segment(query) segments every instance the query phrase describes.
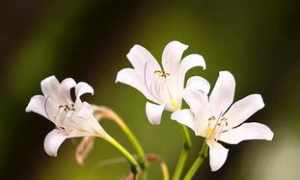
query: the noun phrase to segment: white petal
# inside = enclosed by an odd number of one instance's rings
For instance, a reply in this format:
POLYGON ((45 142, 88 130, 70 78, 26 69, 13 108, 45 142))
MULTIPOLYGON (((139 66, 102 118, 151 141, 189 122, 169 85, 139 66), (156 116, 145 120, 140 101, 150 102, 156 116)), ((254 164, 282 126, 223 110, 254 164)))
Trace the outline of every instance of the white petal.
POLYGON ((77 85, 76 84, 76 83, 74 79, 72 78, 68 78, 64 79, 61 83, 61 84, 63 88, 64 89, 69 90, 77 85))
POLYGON ((94 94, 94 90, 88 83, 84 82, 79 82, 76 86, 75 90, 76 98, 78 98, 82 95, 88 93, 92 94, 92 95, 94 94))
POLYGON ((63 130, 55 129, 51 131, 50 131, 45 138, 44 143, 44 148, 46 152, 49 156, 53 156, 55 157, 57 156, 57 152, 60 146, 64 141, 67 137, 63 130))
POLYGON ((103 129, 99 123, 95 118, 93 114, 95 112, 90 104, 86 102, 76 101, 75 104, 75 108, 76 110, 74 114, 70 114, 71 117, 65 118, 63 126, 68 127, 79 130, 77 131, 72 131, 69 135, 69 137, 93 136, 101 135, 105 134, 103 129))
MULTIPOLYGON (((142 83, 138 76, 135 70, 131 68, 125 68, 121 70, 117 73, 117 76, 115 82, 119 82, 130 86, 136 89, 142 93, 145 97, 152 101, 155 101, 155 97, 154 99, 150 92, 146 89, 144 84, 142 84, 142 83)), ((148 83, 154 83, 157 82, 153 80, 148 83)), ((153 76, 149 76, 150 79, 153 76)), ((142 78, 144 77, 139 77, 142 78)))
POLYGON ((186 102, 189 106, 191 111, 194 115, 194 130, 197 136, 198 135, 203 136, 205 135, 205 131, 207 127, 208 120, 210 116, 208 106, 208 99, 207 95, 202 92, 197 90, 188 89, 184 91, 183 97, 186 102))
POLYGON ((48 77, 41 81, 41 89, 43 93, 46 97, 49 96, 57 97, 59 94, 59 88, 60 84, 58 80, 57 80, 55 76, 52 76, 48 77))
POLYGON ((172 41, 168 43, 164 49, 162 56, 162 64, 165 71, 169 73, 174 74, 178 69, 178 68, 180 65, 181 58, 183 53, 188 47, 188 46, 177 41, 172 41))
POLYGON ((252 115, 256 112, 264 107, 264 103, 261 95, 257 94, 252 94, 238 101, 233 104, 225 115, 224 115, 228 121, 228 124, 231 128, 239 125, 245 121, 252 115))
POLYGON ((235 80, 233 76, 230 72, 226 71, 221 71, 220 73, 219 71, 219 76, 213 90, 212 90, 209 100, 211 107, 211 111, 215 116, 219 116, 223 114, 228 108, 232 103, 234 98, 235 84, 235 80))
POLYGON ((143 72, 145 67, 145 64, 151 64, 153 67, 154 65, 157 70, 160 70, 160 67, 156 60, 148 50, 143 47, 139 45, 134 45, 130 50, 128 54, 127 53, 127 57, 130 62, 134 68, 139 73, 143 72))
POLYGON ((134 69, 130 68, 123 68, 125 69, 121 69, 117 74, 116 80, 115 81, 116 83, 120 82, 122 83, 130 86, 137 89, 138 90, 143 93, 143 86, 140 81, 134 69))
POLYGON ((187 81, 186 88, 200 90, 206 94, 208 94, 210 89, 210 85, 208 81, 205 79, 199 76, 194 76, 190 77, 187 81))
POLYGON ((270 129, 270 128, 263 124, 254 122, 250 122, 252 123, 245 123, 240 126, 228 131, 221 134, 219 140, 230 144, 237 144, 245 140, 266 140, 271 141, 273 138, 273 133, 270 129))
POLYGON ((61 88, 62 94, 68 99, 66 100, 71 100, 71 97, 70 92, 71 88, 75 87, 76 85, 76 83, 74 79, 72 78, 68 78, 64 79, 61 83, 61 88))
POLYGON ((224 164, 226 161, 228 154, 228 152, 229 150, 225 148, 219 143, 215 141, 208 141, 209 149, 209 161, 211 169, 211 171, 216 171, 220 169, 224 164))
POLYGON ((48 95, 47 99, 45 96, 45 102, 43 106, 46 114, 49 120, 56 124, 57 124, 59 120, 58 119, 59 115, 60 117, 61 112, 59 112, 59 105, 61 105, 57 103, 65 102, 66 101, 59 100, 56 98, 51 98, 54 96, 49 97, 48 95))
POLYGON ((185 73, 192 68, 197 67, 203 67, 201 68, 206 69, 206 64, 204 59, 201 55, 197 54, 191 54, 183 58, 182 63, 181 61, 181 66, 183 69, 184 73, 185 73))
POLYGON ((92 107, 89 103, 85 102, 76 102, 75 105, 76 112, 76 116, 78 116, 84 118, 91 117, 89 116, 93 115, 93 111, 94 112, 92 107))
POLYGON ((207 114, 208 112, 208 99, 207 95, 200 91, 192 89, 186 89, 185 91, 184 89, 183 97, 186 102, 189 106, 191 110, 194 114, 199 114, 197 113, 203 114, 207 114))
POLYGON ((188 109, 182 109, 184 110, 179 110, 172 113, 171 118, 173 120, 175 120, 180 123, 192 129, 193 131, 195 127, 194 124, 194 116, 190 110, 188 109))
POLYGON ((155 125, 159 125, 161 121, 162 113, 165 107, 165 105, 159 105, 148 102, 146 104, 146 114, 148 119, 151 124, 155 125))
POLYGON ((27 106, 25 111, 28 112, 34 112, 39 114, 45 117, 46 118, 48 118, 46 113, 45 110, 45 97, 41 95, 37 95, 33 96, 30 100, 29 104, 27 106))

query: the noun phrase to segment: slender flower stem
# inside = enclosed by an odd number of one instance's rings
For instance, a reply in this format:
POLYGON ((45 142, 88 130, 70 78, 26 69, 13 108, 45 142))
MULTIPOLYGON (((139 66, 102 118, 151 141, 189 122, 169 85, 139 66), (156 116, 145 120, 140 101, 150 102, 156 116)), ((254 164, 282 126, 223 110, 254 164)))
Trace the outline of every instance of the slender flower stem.
POLYGON ((132 144, 136 151, 138 156, 138 160, 140 164, 142 169, 144 169, 146 165, 145 164, 145 154, 143 149, 136 137, 126 124, 121 117, 117 115, 114 111, 109 108, 103 106, 99 106, 93 105, 94 110, 96 115, 98 115, 100 119, 101 118, 107 118, 115 122, 127 136, 129 140, 132 144))
POLYGON ((169 172, 167 164, 163 161, 161 161, 160 165, 163 177, 163 180, 169 180, 170 179, 169 172))
POLYGON ((180 180, 182 173, 183 170, 185 166, 186 161, 188 157, 192 144, 191 140, 190 135, 186 126, 182 125, 180 125, 183 131, 184 142, 184 146, 180 153, 179 158, 177 164, 175 168, 174 174, 172 179, 175 180, 180 180))
POLYGON ((161 169, 163 180, 168 180, 170 179, 169 170, 167 163, 165 161, 155 154, 147 154, 146 158, 148 163, 151 165, 153 163, 159 163, 161 169))
POLYGON ((202 145, 201 149, 198 156, 188 171, 183 180, 191 180, 199 168, 200 167, 207 156, 208 154, 208 147, 205 141, 204 141, 202 145))
POLYGON ((100 137, 104 139, 116 148, 129 162, 131 166, 133 174, 135 175, 139 172, 140 168, 140 165, 139 164, 133 156, 118 142, 112 137, 107 134, 104 138, 102 137, 100 137))

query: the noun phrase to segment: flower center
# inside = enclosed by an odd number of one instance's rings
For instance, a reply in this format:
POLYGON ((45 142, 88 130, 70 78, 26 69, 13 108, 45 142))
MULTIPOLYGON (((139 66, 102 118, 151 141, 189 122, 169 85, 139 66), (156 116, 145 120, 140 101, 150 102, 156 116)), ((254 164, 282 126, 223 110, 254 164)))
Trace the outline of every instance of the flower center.
POLYGON ((160 77, 164 78, 165 80, 169 75, 170 77, 170 73, 166 72, 162 70, 156 70, 155 69, 154 74, 156 74, 160 77))
POLYGON ((213 116, 208 119, 208 128, 206 130, 206 139, 209 140, 215 140, 217 139, 219 134, 224 131, 224 128, 229 125, 228 124, 227 119, 223 117, 219 117, 218 119, 214 116, 213 116))
POLYGON ((207 128, 206 133, 206 137, 209 141, 210 140, 214 139, 216 131, 215 132, 215 128, 209 128, 211 127, 207 128))
POLYGON ((75 111, 75 106, 72 102, 72 104, 60 105, 58 106, 59 110, 63 110, 64 112, 75 111))
POLYGON ((178 100, 172 99, 170 100, 170 104, 172 108, 172 109, 177 110, 181 107, 178 106, 180 106, 178 102, 176 101, 178 100))

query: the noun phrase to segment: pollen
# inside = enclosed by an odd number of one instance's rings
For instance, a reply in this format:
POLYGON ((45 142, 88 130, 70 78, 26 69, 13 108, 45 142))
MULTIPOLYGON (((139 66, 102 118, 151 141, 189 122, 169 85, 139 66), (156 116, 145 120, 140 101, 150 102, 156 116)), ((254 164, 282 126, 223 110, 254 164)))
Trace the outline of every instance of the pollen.
POLYGON ((175 99, 172 99, 170 102, 171 106, 175 109, 177 109, 179 105, 175 99))
POLYGON ((156 70, 155 69, 154 74, 156 74, 160 77, 164 78, 165 79, 171 74, 166 72, 165 72, 161 70, 156 70))
POLYGON ((215 132, 215 128, 207 128, 206 133, 206 137, 207 139, 211 139, 214 138, 215 132))

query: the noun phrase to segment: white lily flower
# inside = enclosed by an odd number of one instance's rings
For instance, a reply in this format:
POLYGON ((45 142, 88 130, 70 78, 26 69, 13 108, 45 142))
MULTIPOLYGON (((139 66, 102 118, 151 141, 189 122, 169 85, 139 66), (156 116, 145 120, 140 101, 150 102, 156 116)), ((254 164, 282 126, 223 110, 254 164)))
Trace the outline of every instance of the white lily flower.
POLYGON ((197 136, 201 136, 205 138, 205 140, 209 147, 209 152, 210 166, 212 171, 216 171, 221 168, 227 159, 228 150, 217 141, 221 141, 230 144, 237 144, 245 140, 272 140, 273 136, 273 132, 265 125, 257 122, 243 123, 245 121, 253 114, 264 107, 264 103, 260 94, 254 94, 250 95, 236 102, 232 105, 234 97, 235 85, 235 80, 232 74, 227 71, 221 71, 214 88, 208 98, 208 94, 200 91, 192 90, 185 90, 183 97, 191 109, 180 110, 173 113, 171 118, 187 126, 193 130, 197 136))
MULTIPOLYGON (((182 95, 184 88, 185 75, 188 70, 194 67, 199 67, 206 68, 205 62, 202 56, 198 54, 192 54, 185 57, 181 60, 183 53, 188 47, 188 46, 177 41, 171 41, 165 46, 162 56, 162 68, 149 51, 139 45, 134 45, 129 52, 127 56, 133 68, 125 68, 119 71, 116 78, 116 82, 120 82, 126 84, 135 88, 139 91, 150 101, 146 103, 146 115, 151 124, 160 124, 162 113, 164 110, 175 111, 181 108, 182 100, 182 95)), ((194 76, 189 78, 186 86, 190 88, 195 88, 203 90, 207 87, 208 82, 204 79, 198 76, 194 76)))
POLYGON ((94 92, 93 88, 85 82, 80 82, 77 84, 72 78, 68 78, 59 83, 55 76, 51 76, 41 81, 41 88, 43 95, 36 95, 32 97, 29 103, 26 108, 26 112, 34 112, 39 114, 43 116, 48 119, 56 125, 56 128, 47 134, 44 141, 44 148, 47 154, 51 156, 57 156, 58 149, 65 139, 74 137, 95 136, 104 137, 106 133, 100 125, 93 115, 93 110, 90 104, 81 101, 80 96, 87 93, 93 94, 94 92), (74 103, 71 97, 71 88, 75 88, 76 99, 74 103))

